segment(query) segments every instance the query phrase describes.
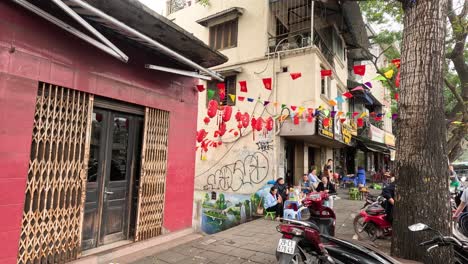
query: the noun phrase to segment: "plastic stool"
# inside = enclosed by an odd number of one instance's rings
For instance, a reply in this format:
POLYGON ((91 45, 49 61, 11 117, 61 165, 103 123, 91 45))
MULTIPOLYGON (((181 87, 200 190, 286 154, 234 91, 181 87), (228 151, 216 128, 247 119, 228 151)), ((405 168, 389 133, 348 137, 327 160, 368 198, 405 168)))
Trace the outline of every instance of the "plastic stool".
POLYGON ((298 220, 298 212, 292 209, 285 209, 284 211, 283 218, 286 219, 298 220))
POLYGON ((274 220, 275 218, 275 212, 271 212, 265 211, 266 212, 265 217, 266 220, 268 217, 271 217, 271 220, 274 220))
POLYGON ((359 198, 359 194, 360 194, 358 189, 356 188, 350 188, 349 191, 349 199, 352 200, 358 200, 359 198))

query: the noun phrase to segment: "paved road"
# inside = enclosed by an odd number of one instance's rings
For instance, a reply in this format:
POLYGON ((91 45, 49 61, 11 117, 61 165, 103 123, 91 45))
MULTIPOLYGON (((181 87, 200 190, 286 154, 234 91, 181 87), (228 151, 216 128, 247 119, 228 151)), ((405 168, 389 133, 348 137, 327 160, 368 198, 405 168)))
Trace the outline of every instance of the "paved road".
MULTIPOLYGON (((280 234, 275 229, 279 222, 269 220, 259 219, 235 227, 225 231, 212 235, 207 235, 201 238, 166 251, 156 253, 157 249, 153 249, 133 255, 128 256, 114 260, 113 263, 144 264, 158 264, 177 263, 183 264, 195 263, 202 264, 257 263, 277 263, 274 255, 280 234)), ((340 195, 342 199, 335 201, 334 207, 337 214, 336 229, 336 236, 347 239, 353 239, 354 234, 353 225, 353 220, 363 203, 363 201, 354 201, 346 199, 347 191, 342 190, 340 195)), ((384 251, 389 248, 389 240, 378 241, 379 248, 384 251)))

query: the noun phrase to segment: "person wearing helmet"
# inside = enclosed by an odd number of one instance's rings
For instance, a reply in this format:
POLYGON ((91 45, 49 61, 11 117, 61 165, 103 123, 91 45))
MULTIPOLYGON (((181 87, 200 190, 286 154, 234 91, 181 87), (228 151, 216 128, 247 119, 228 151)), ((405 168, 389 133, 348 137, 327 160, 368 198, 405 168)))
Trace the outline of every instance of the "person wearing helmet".
POLYGON ((467 203, 468 203, 468 192, 466 189, 462 194, 460 198, 461 201, 455 212, 453 216, 453 218, 458 218, 462 212, 463 212, 465 208, 467 203))

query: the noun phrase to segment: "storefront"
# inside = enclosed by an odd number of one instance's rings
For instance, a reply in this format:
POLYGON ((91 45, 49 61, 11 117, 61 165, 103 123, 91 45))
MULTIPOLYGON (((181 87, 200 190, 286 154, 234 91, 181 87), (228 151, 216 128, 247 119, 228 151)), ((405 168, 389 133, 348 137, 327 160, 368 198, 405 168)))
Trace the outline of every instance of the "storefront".
MULTIPOLYGON (((79 258, 83 251, 120 241, 134 242, 149 239, 164 233, 192 227, 192 215, 194 167, 193 149, 195 138, 198 94, 193 90, 198 79, 147 69, 143 65, 152 63, 185 70, 202 62, 206 67, 224 63, 226 59, 170 23, 145 10, 139 3, 125 1, 116 6, 113 1, 92 1, 123 22, 151 40, 144 45, 141 35, 128 35, 107 17, 106 29, 101 37, 111 39, 112 43, 102 44, 78 30, 81 26, 50 1, 39 1, 36 6, 25 1, 22 5, 9 1, 0 1, 0 59, 0 109, 3 114, 0 118, 2 124, 0 162, 3 171, 0 187, 0 203, 2 207, 3 223, 0 227, 0 263, 63 263, 79 258), (162 27, 158 35, 135 22, 137 16, 162 27), (151 41, 161 41, 174 38, 186 40, 181 48, 181 43, 167 44, 164 50, 151 46, 151 41), (71 26, 57 18, 53 19, 44 12, 67 18, 71 26), (180 57, 169 56, 178 53, 180 57)), ((84 20, 102 29, 103 25, 83 15, 84 20)))

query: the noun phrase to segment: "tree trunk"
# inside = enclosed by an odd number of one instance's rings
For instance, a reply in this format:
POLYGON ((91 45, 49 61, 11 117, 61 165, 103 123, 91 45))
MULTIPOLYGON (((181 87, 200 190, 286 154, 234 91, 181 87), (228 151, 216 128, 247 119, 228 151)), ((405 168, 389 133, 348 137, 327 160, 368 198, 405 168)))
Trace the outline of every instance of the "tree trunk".
POLYGON ((451 263, 452 253, 449 247, 435 249, 429 257, 424 248, 417 246, 421 242, 435 235, 428 232, 413 233, 408 230, 409 225, 420 222, 424 223, 445 234, 450 234, 450 223, 451 214, 449 206, 448 181, 448 168, 446 148, 446 130, 444 112, 443 83, 443 69, 445 52, 444 39, 445 41, 446 12, 447 0, 401 0, 404 4, 404 25, 402 49, 401 82, 400 100, 398 110, 399 115, 396 146, 397 150, 395 172, 397 180, 396 197, 394 216, 392 246, 391 252, 393 256, 422 261, 426 263, 451 263))

